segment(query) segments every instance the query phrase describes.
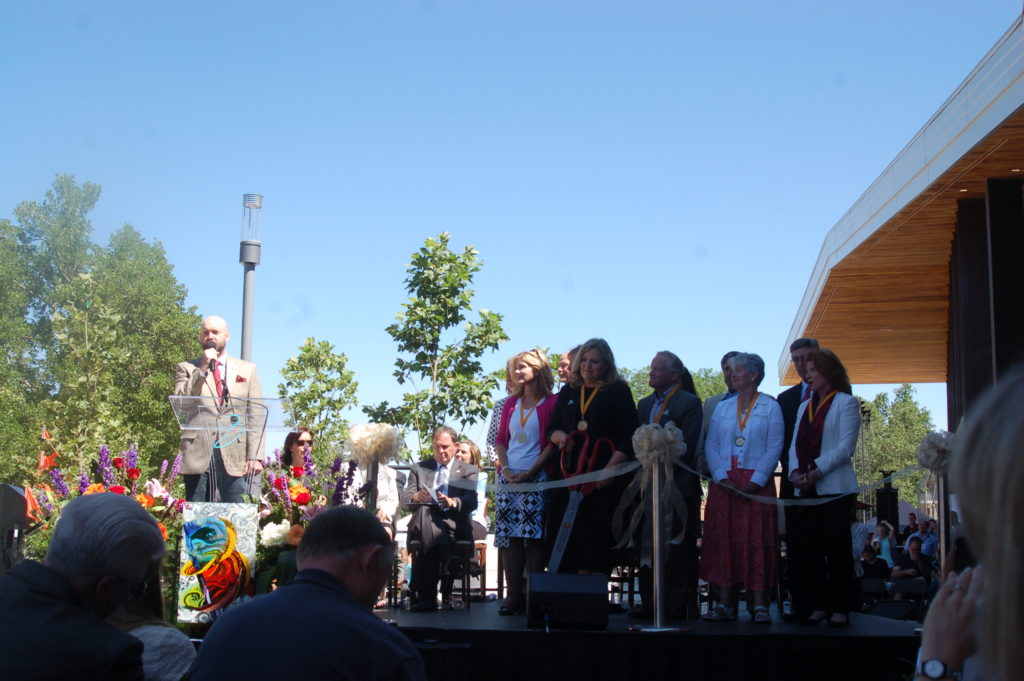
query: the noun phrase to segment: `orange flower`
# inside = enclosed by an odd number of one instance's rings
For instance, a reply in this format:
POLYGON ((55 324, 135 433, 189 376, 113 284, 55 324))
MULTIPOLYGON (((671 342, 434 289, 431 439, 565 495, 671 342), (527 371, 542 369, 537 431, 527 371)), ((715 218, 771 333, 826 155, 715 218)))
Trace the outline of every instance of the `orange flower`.
POLYGON ((88 486, 85 490, 83 494, 87 495, 95 493, 103 493, 107 491, 102 483, 93 483, 88 486))
POLYGON ((144 508, 150 508, 155 504, 155 499, 151 496, 144 493, 140 493, 135 497, 139 504, 144 508))
POLYGON ((300 485, 296 485, 289 488, 290 497, 293 502, 300 503, 298 500, 300 496, 304 495, 307 504, 310 496, 309 491, 306 487, 300 485))
POLYGON ((165 542, 167 541, 168 537, 168 532, 166 528, 163 523, 159 522, 157 523, 160 530, 163 538, 165 542))
POLYGON ((287 535, 287 542, 293 546, 298 546, 303 535, 304 531, 304 526, 300 525, 292 525, 287 535))

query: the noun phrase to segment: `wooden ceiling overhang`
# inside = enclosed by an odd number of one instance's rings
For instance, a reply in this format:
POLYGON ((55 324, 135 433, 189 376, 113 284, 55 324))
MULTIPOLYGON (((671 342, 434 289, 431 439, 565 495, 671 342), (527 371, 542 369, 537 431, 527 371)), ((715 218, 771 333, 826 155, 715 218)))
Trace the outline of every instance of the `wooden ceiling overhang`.
POLYGON ((827 235, 779 360, 780 384, 794 384, 798 379, 789 360, 788 345, 798 337, 814 337, 840 355, 854 384, 946 381, 949 304, 949 266, 958 200, 985 197, 988 178, 1024 177, 1024 25, 1019 17, 953 94, 827 235))

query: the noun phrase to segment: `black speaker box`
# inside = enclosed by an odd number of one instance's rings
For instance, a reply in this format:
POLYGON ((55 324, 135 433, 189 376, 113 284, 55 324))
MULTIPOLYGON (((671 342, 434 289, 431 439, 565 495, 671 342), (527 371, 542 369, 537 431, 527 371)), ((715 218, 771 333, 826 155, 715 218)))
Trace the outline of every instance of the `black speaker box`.
POLYGON ((548 626, 552 628, 603 629, 607 627, 609 614, 607 576, 603 575, 553 574, 534 572, 527 575, 527 626, 533 628, 548 626))

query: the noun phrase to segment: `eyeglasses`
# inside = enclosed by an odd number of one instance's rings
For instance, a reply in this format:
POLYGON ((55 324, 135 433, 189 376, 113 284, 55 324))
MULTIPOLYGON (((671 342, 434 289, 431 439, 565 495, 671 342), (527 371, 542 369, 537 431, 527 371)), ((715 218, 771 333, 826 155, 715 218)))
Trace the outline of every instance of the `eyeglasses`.
POLYGON ((312 438, 307 440, 300 439, 296 441, 296 443, 302 446, 311 446, 313 442, 312 438))

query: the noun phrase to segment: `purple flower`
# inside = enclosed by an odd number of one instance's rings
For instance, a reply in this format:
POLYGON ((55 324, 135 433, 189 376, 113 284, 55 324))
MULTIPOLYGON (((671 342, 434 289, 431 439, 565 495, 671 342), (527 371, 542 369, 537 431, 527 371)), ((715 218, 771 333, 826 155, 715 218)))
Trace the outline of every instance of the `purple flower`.
POLYGON ((331 474, 336 477, 339 472, 340 472, 343 462, 342 458, 339 455, 334 461, 331 468, 331 474))
POLYGON ((108 448, 105 444, 100 447, 98 462, 98 472, 105 486, 109 487, 115 485, 115 479, 108 448))
POLYGON ((281 456, 280 449, 276 447, 273 451, 273 455, 274 461, 276 464, 280 464, 281 460, 281 456))
POLYGON ((310 478, 316 478, 316 473, 315 466, 312 459, 311 452, 311 447, 306 446, 303 452, 305 475, 310 478))
POLYGON ((167 484, 163 486, 169 490, 173 485, 177 477, 180 472, 182 460, 182 455, 179 453, 175 458, 173 462, 167 484))
POLYGON ((60 469, 55 467, 50 470, 49 473, 57 495, 61 498, 65 498, 70 494, 69 489, 65 481, 62 473, 60 469))
POLYGON ((158 479, 162 480, 167 472, 168 466, 168 462, 165 458, 161 464, 160 472, 158 478, 158 479))
POLYGON ((138 468, 138 458, 139 456, 136 443, 133 443, 124 455, 127 468, 138 468))
POLYGON ((89 482, 89 478, 86 472, 80 471, 78 475, 78 491, 79 495, 83 495, 85 491, 90 483, 89 482))

